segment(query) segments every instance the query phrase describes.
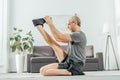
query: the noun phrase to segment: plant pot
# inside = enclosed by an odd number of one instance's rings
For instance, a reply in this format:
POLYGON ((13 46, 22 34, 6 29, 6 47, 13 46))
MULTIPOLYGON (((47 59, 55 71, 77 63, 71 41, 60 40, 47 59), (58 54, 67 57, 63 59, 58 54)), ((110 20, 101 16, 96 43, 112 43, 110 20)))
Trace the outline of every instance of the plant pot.
POLYGON ((17 73, 22 73, 24 70, 24 55, 22 54, 16 54, 16 67, 17 73))

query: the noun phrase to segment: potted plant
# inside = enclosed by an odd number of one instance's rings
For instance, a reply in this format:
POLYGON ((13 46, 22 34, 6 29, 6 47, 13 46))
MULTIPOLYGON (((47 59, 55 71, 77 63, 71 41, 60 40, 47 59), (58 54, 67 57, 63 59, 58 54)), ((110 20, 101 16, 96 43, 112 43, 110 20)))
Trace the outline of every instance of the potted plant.
POLYGON ((18 73, 23 72, 24 67, 23 63, 24 65, 24 57, 25 53, 32 53, 34 49, 33 44, 34 40, 32 35, 30 30, 23 38, 21 35, 22 30, 21 29, 13 28, 14 32, 13 34, 10 38, 10 47, 11 51, 16 53, 16 68, 18 73))

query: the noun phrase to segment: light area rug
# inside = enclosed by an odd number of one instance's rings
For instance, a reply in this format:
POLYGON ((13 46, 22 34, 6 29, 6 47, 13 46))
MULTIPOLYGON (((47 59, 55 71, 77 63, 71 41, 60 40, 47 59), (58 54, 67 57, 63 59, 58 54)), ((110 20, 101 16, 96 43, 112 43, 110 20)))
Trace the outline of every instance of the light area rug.
POLYGON ((82 76, 42 76, 38 73, 12 73, 0 74, 0 80, 120 80, 120 71, 95 71, 93 72, 85 72, 86 75, 82 76))

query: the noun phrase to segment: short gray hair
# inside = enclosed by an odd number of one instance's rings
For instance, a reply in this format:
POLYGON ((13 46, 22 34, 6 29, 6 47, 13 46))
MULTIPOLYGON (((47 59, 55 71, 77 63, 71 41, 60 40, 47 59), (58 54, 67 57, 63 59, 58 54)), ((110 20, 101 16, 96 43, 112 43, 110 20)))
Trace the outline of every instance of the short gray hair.
POLYGON ((76 13, 73 17, 72 15, 70 19, 72 21, 77 21, 77 25, 80 26, 81 26, 81 21, 79 17, 78 17, 76 13))

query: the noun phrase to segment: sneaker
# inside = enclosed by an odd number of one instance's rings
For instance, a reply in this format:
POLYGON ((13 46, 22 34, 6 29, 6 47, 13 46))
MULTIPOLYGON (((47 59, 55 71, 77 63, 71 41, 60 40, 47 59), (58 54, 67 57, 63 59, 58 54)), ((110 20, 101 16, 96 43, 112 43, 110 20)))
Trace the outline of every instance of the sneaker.
POLYGON ((33 19, 32 21, 35 27, 38 25, 42 25, 42 27, 45 22, 46 22, 44 18, 39 18, 41 19, 33 19))

